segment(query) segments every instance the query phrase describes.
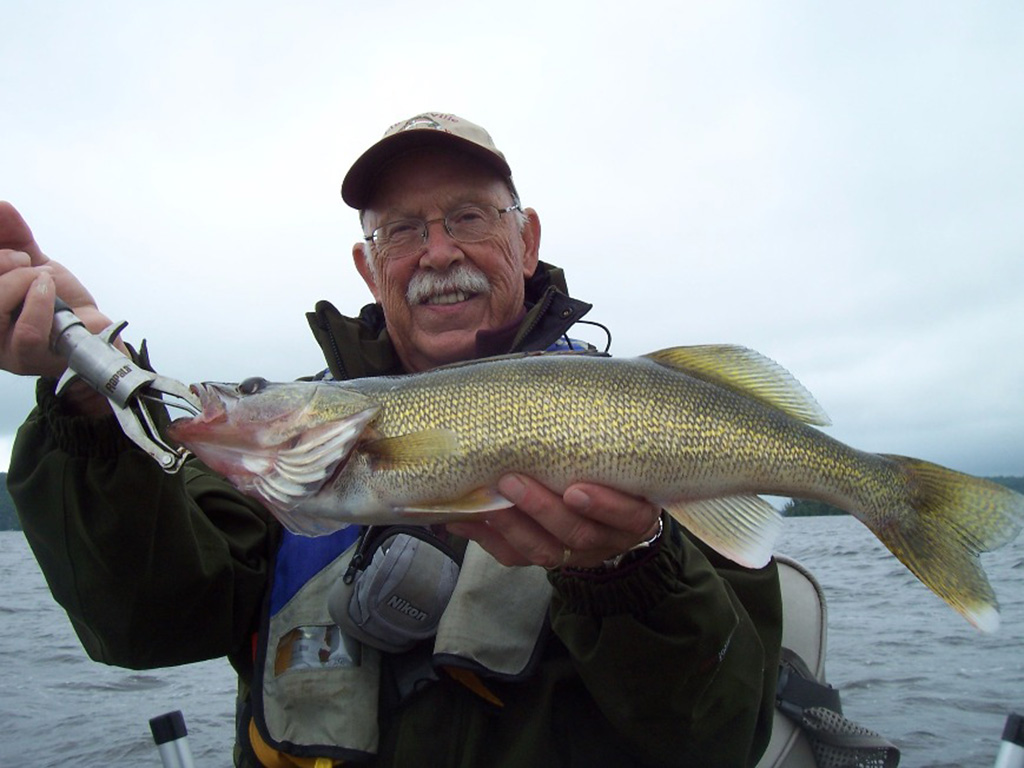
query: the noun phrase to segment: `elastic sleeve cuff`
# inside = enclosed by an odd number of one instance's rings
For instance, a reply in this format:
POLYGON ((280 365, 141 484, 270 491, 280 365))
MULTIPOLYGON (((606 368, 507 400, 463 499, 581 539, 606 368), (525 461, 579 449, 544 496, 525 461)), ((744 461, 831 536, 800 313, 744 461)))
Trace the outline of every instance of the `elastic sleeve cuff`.
POLYGON ((552 571, 548 578, 564 602, 565 610, 571 613, 600 617, 628 614, 641 617, 666 599, 677 588, 687 554, 683 538, 674 523, 666 521, 665 532, 650 549, 650 553, 619 568, 605 573, 562 571, 552 571))
MULTIPOLYGON (((113 458, 126 450, 140 450, 124 433, 113 412, 102 417, 71 414, 55 391, 58 380, 50 377, 41 377, 37 382, 36 397, 39 413, 51 433, 58 448, 73 457, 113 458)), ((137 349, 125 341, 130 358, 144 369, 153 371, 147 343, 144 339, 137 349)), ((164 413, 151 410, 159 423, 165 419, 164 413)))
POLYGON ((126 437, 113 413, 104 417, 84 416, 69 413, 55 392, 56 380, 52 378, 40 378, 37 383, 36 398, 39 411, 58 448, 71 456, 111 458, 136 446, 126 437))

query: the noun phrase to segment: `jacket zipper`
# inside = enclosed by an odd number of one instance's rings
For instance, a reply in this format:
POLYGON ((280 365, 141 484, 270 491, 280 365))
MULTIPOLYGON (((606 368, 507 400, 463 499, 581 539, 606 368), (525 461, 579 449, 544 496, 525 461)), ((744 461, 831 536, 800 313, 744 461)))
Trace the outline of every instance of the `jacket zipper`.
POLYGON ((549 288, 545 292, 542 297, 539 311, 534 309, 535 314, 533 319, 528 326, 521 330, 517 336, 517 340, 510 352, 515 352, 524 345, 527 339, 540 322, 546 315, 551 304, 554 298, 554 294, 549 288))

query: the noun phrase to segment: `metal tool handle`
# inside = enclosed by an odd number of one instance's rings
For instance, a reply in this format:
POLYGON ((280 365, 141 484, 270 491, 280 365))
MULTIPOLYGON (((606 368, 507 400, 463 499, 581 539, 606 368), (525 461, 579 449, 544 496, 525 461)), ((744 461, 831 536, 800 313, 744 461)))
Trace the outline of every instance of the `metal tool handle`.
POLYGON ((68 360, 68 369, 58 385, 58 394, 74 379, 80 379, 123 409, 140 389, 150 384, 157 378, 155 373, 143 369, 114 346, 112 342, 126 326, 126 322, 110 326, 99 335, 92 334, 66 303, 57 298, 51 337, 51 349, 68 360))
POLYGON ((50 342, 52 350, 68 360, 68 368, 58 383, 56 391, 59 395, 74 381, 80 380, 111 401, 112 408, 126 436, 151 456, 168 472, 176 472, 182 465, 188 454, 184 448, 169 445, 161 435, 144 401, 148 399, 161 401, 166 394, 178 400, 167 404, 179 406, 194 414, 199 413, 199 403, 186 385, 145 369, 115 347, 112 343, 126 326, 126 322, 113 324, 99 334, 92 334, 66 303, 58 298, 55 303, 55 310, 50 342))

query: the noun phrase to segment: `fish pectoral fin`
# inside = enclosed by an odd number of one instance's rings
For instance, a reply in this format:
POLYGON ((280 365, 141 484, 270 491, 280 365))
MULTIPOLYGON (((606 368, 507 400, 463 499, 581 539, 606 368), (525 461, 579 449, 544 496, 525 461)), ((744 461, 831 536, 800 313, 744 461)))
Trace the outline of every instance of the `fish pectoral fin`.
POLYGON ((769 562, 783 524, 782 516, 771 504, 757 496, 731 496, 699 500, 686 500, 663 505, 669 514, 701 540, 724 556, 747 568, 762 568, 769 562))
POLYGON ((832 422, 811 393, 784 368, 774 361, 749 348, 733 345, 699 345, 669 348, 647 354, 643 356, 663 366, 677 370, 687 375, 734 391, 785 413, 805 423, 826 427, 832 422))
POLYGON ((459 437, 454 431, 447 429, 429 429, 392 437, 385 437, 368 441, 360 445, 359 449, 373 458, 377 464, 377 468, 390 468, 418 463, 454 455, 459 450, 459 437))
POLYGON ((464 496, 456 499, 405 506, 395 510, 400 513, 411 515, 448 513, 460 515, 485 512, 511 508, 514 504, 498 493, 494 488, 482 487, 472 491, 464 496))

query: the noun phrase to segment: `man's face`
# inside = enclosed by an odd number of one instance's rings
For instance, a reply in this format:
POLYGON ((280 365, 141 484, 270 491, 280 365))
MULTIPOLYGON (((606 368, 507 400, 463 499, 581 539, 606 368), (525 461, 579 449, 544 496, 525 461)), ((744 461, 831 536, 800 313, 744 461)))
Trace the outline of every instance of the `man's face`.
MULTIPOLYGON (((501 328, 516 319, 524 307, 524 278, 533 274, 537 264, 540 228, 536 213, 527 208, 525 226, 515 213, 501 214, 493 236, 479 243, 461 243, 453 240, 440 220, 429 224, 427 241, 412 254, 394 257, 369 244, 357 243, 353 250, 356 265, 377 301, 382 304, 389 333, 399 356, 407 370, 416 371, 474 357, 477 331, 501 328)), ((383 224, 404 218, 439 219, 463 204, 474 203, 505 209, 514 202, 508 187, 490 168, 461 153, 426 149, 401 158, 386 169, 377 183, 371 203, 364 212, 364 229, 367 234, 383 224)))

